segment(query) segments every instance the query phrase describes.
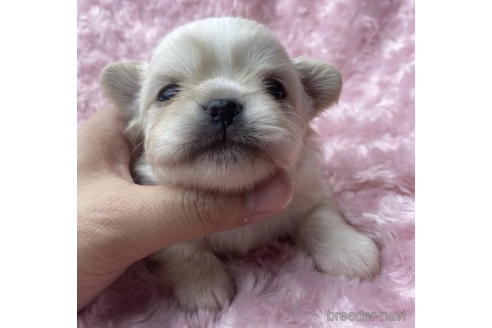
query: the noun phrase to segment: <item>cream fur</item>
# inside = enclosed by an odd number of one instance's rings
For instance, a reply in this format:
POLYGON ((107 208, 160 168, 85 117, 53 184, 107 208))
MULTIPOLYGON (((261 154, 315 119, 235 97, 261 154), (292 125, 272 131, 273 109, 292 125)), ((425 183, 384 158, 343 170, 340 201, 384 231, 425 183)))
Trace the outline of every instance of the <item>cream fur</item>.
POLYGON ((145 184, 171 184, 196 189, 232 192, 248 189, 280 170, 292 176, 295 188, 294 198, 289 206, 273 218, 229 231, 212 234, 203 239, 177 244, 157 252, 154 257, 162 263, 161 277, 162 283, 171 285, 181 306, 190 310, 201 308, 217 309, 227 304, 234 296, 234 283, 216 254, 245 254, 250 250, 281 235, 290 235, 299 247, 310 254, 321 271, 353 277, 371 277, 378 269, 378 251, 373 241, 348 225, 331 201, 321 173, 317 147, 312 141, 308 123, 321 110, 337 101, 341 88, 341 77, 332 65, 300 58, 292 61, 271 32, 260 24, 239 18, 213 18, 194 22, 177 29, 164 38, 154 53, 148 65, 113 64, 106 69, 102 76, 102 84, 105 94, 128 116, 130 133, 144 143, 144 152, 135 168, 139 181, 145 184), (227 150, 200 153, 189 161, 190 150, 199 138, 206 138, 205 115, 200 105, 212 99, 222 97, 233 98, 245 105, 242 114, 243 129, 231 137, 246 142, 253 140, 261 149, 260 155, 227 150), (288 96, 285 102, 278 102, 265 92, 262 81, 273 76, 284 84, 288 96), (161 88, 170 83, 179 83, 181 88, 178 95, 164 104, 154 101, 161 88))

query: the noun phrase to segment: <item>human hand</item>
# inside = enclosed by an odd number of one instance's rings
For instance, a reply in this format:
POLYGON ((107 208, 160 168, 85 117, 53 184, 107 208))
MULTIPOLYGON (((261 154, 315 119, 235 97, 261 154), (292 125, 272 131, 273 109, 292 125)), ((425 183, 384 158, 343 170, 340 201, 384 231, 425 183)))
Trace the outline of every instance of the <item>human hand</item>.
POLYGON ((293 189, 292 185, 285 177, 278 175, 250 192, 238 195, 210 194, 164 186, 143 186, 135 184, 130 174, 130 148, 124 136, 124 124, 115 110, 107 109, 94 114, 78 131, 78 293, 78 309, 82 308, 95 298, 98 294, 125 271, 128 266, 158 250, 174 243, 204 236, 211 233, 234 228, 269 217, 286 207, 292 199, 293 189))

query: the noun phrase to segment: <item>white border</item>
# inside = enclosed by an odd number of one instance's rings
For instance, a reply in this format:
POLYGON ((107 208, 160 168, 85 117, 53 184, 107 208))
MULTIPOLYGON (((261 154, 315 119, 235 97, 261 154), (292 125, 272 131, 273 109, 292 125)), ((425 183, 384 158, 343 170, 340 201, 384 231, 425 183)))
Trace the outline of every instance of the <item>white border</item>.
POLYGON ((417 260, 416 311, 417 327, 483 327, 491 325, 489 315, 492 273, 491 267, 492 255, 492 216, 491 212, 492 180, 492 100, 491 3, 487 1, 417 1, 416 108, 417 112, 416 135, 417 142, 416 191, 417 225, 416 256, 417 260))
POLYGON ((0 301, 1 325, 5 327, 76 327, 76 125, 76 69, 76 1, 1 1, 0 6, 0 38, 2 45, 0 52, 0 173, 2 177, 0 184, 1 193, 0 204, 0 247, 2 264, 0 270, 0 301))

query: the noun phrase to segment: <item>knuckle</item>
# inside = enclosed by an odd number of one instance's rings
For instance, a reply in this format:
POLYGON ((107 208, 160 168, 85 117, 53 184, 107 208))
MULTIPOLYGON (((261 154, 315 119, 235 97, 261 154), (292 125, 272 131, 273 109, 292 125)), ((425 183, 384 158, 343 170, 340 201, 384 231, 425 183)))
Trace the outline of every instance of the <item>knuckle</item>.
POLYGON ((106 231, 111 232, 118 229, 119 225, 118 223, 120 222, 124 212, 121 204, 125 203, 118 197, 111 196, 107 198, 96 207, 93 208, 90 214, 94 224, 98 226, 102 230, 106 231))
POLYGON ((220 205, 218 198, 213 195, 207 195, 203 193, 195 191, 188 191, 182 194, 182 211, 188 220, 195 221, 190 223, 197 223, 206 228, 212 228, 220 225, 221 221, 218 215, 216 210, 220 205))

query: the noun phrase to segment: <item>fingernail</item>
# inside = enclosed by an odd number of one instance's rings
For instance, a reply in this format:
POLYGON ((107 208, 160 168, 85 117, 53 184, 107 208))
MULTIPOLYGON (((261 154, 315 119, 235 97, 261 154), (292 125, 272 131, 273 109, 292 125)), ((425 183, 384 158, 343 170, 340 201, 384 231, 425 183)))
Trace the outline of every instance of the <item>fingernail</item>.
POLYGON ((258 187, 249 194, 247 199, 249 208, 253 216, 248 219, 254 221, 259 217, 261 218, 263 214, 269 213, 283 209, 287 207, 291 201, 293 196, 293 186, 291 182, 287 180, 284 176, 278 175, 270 181, 258 187))

